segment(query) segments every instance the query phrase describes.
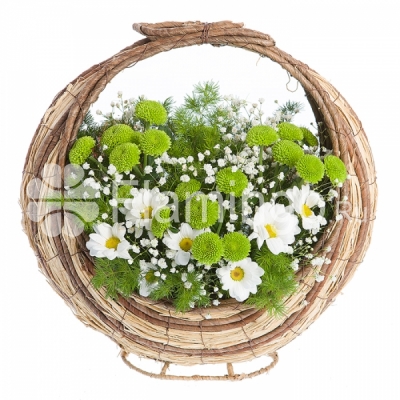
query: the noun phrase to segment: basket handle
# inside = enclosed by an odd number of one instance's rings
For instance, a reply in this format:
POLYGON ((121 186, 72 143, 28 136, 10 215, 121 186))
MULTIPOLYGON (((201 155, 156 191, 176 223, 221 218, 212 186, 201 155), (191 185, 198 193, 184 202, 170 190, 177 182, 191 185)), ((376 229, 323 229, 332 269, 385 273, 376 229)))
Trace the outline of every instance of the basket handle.
MULTIPOLYGON (((179 22, 170 21, 161 23, 133 23, 133 30, 147 37, 152 41, 167 39, 173 37, 182 37, 189 41, 191 37, 200 37, 203 44, 208 43, 209 37, 215 39, 221 36, 229 36, 236 37, 236 40, 243 43, 243 37, 247 43, 253 42, 267 47, 271 47, 275 45, 275 41, 268 35, 260 32, 250 30, 245 28, 243 23, 236 23, 229 21, 222 21, 210 23, 205 23, 198 21, 179 22)), ((225 43, 214 43, 213 46, 219 46, 225 43)))
POLYGON ((144 370, 132 364, 127 358, 129 353, 125 351, 121 351, 121 357, 123 361, 129 368, 149 377, 164 380, 183 380, 187 381, 198 380, 205 380, 224 381, 228 380, 233 381, 237 381, 257 376, 268 372, 278 363, 279 359, 277 352, 274 352, 268 355, 272 360, 270 364, 258 370, 254 371, 250 373, 243 373, 239 374, 235 373, 233 367, 232 363, 227 363, 227 370, 228 374, 219 376, 195 375, 189 376, 167 375, 167 371, 170 365, 170 362, 166 362, 165 361, 160 373, 152 373, 144 370))

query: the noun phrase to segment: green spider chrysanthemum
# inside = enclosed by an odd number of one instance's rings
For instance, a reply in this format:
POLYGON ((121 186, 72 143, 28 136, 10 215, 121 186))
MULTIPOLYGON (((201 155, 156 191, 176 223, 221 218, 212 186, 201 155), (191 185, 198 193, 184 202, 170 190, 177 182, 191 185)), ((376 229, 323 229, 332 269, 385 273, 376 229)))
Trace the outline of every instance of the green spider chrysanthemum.
POLYGON ((151 100, 144 100, 137 103, 135 109, 135 113, 137 117, 151 124, 160 125, 164 124, 167 120, 167 112, 165 108, 159 102, 151 100))
POLYGON ((280 138, 277 133, 271 126, 258 125, 251 128, 248 132, 246 137, 246 141, 249 146, 269 146, 275 142, 280 138))
POLYGON ((133 197, 130 192, 132 188, 132 186, 128 185, 123 185, 118 187, 118 197, 122 203, 125 199, 132 198, 134 198, 133 197))
POLYGON ((224 250, 223 243, 219 236, 215 233, 209 232, 205 232, 195 237, 191 249, 193 257, 200 262, 206 265, 211 265, 218 262, 221 258, 223 254, 224 250))
POLYGON ((289 140, 282 140, 275 144, 272 148, 272 153, 275 160, 280 163, 288 166, 293 167, 297 162, 304 154, 304 150, 297 144, 289 140))
POLYGON ((195 196, 187 202, 185 209, 185 216, 186 222, 190 224, 192 228, 197 229, 201 229, 206 228, 211 226, 218 220, 219 214, 219 207, 218 202, 214 202, 209 199, 207 195, 201 194, 195 196))
POLYGON ((313 183, 317 183, 323 178, 324 174, 324 169, 325 171, 324 165, 318 157, 314 155, 305 155, 299 159, 295 166, 297 170, 298 175, 302 178, 307 182, 313 183))
POLYGON ((317 138, 308 128, 304 127, 300 127, 301 132, 302 130, 303 136, 303 140, 305 144, 311 147, 319 146, 318 145, 318 140, 317 138))
POLYGON ((175 190, 175 192, 177 196, 179 201, 183 201, 190 197, 192 194, 200 190, 201 186, 200 182, 194 179, 191 179, 187 182, 182 182, 178 184, 175 190))
POLYGON ((248 238, 242 234, 238 232, 232 232, 225 235, 222 239, 224 248, 224 256, 227 260, 232 261, 238 261, 242 260, 248 256, 251 247, 250 242, 248 238))
POLYGON ((303 138, 303 133, 301 129, 295 125, 288 122, 283 122, 278 125, 278 134, 281 138, 281 139, 294 141, 297 140, 302 140, 303 138))
POLYGON ((105 153, 110 154, 113 149, 117 146, 123 143, 133 142, 138 143, 139 138, 141 135, 141 133, 135 131, 129 126, 125 124, 117 124, 108 128, 103 134, 101 138, 100 143, 102 146, 106 145, 105 153))
POLYGON ((84 136, 76 140, 69 153, 69 159, 72 164, 78 164, 80 165, 84 163, 91 153, 92 149, 95 145, 95 141, 92 137, 88 136, 84 136))
POLYGON ((333 184, 342 183, 346 180, 347 176, 347 170, 345 165, 341 159, 333 155, 327 155, 324 159, 325 170, 327 175, 332 183, 333 184))
POLYGON ((112 151, 109 158, 111 164, 115 166, 118 172, 131 171, 133 167, 139 163, 140 151, 137 145, 132 143, 124 143, 115 147, 112 151))
POLYGON ((158 156, 162 154, 170 148, 171 144, 171 140, 169 136, 162 130, 150 129, 143 133, 140 139, 140 148, 142 149, 143 153, 149 155, 154 156, 158 156))
POLYGON ((169 207, 163 207, 159 209, 158 209, 152 220, 151 226, 151 230, 155 237, 160 238, 162 238, 163 235, 166 230, 171 226, 171 222, 170 218, 171 210, 169 207))
POLYGON ((248 185, 248 180, 246 176, 243 172, 239 170, 232 172, 232 168, 228 167, 221 170, 217 173, 216 178, 216 182, 219 190, 224 193, 228 194, 233 193, 233 195, 237 197, 242 195, 243 191, 248 185))

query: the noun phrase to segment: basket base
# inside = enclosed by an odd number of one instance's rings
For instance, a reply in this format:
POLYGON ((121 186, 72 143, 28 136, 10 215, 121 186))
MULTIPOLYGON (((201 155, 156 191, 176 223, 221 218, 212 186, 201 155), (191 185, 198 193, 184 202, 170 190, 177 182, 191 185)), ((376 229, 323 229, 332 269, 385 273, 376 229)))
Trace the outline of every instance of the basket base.
POLYGON ((130 354, 122 350, 120 354, 124 363, 130 368, 146 376, 163 380, 183 380, 188 381, 195 380, 232 381, 239 381, 245 379, 254 377, 268 372, 278 363, 279 359, 277 352, 272 353, 267 355, 272 359, 270 364, 258 370, 248 373, 235 374, 232 363, 226 363, 228 375, 217 375, 213 376, 203 375, 194 375, 190 376, 176 375, 167 375, 167 373, 170 363, 166 362, 164 363, 160 373, 153 373, 140 368, 131 363, 127 358, 130 354))

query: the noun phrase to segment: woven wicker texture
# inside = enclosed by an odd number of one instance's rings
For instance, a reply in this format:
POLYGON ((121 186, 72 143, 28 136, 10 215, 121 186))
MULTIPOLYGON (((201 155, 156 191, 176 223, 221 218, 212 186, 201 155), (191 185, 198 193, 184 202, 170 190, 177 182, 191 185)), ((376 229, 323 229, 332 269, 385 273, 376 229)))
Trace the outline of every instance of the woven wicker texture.
MULTIPOLYGON (((250 360, 261 355, 271 354, 275 364, 277 350, 295 338, 311 325, 331 303, 352 277, 369 246, 376 206, 377 193, 374 163, 366 135, 358 118, 341 94, 315 71, 276 47, 273 39, 268 35, 244 28, 242 24, 224 21, 210 24, 195 22, 168 22, 157 24, 134 24, 134 29, 147 37, 121 51, 107 60, 85 71, 59 92, 44 115, 35 133, 26 158, 21 189, 21 201, 24 229, 37 256, 40 268, 53 288, 65 301, 83 323, 103 333, 119 344, 124 356, 129 353, 166 362, 187 365, 206 363, 232 363, 250 360), (93 273, 93 262, 85 246, 86 237, 70 235, 67 216, 59 212, 58 226, 54 227, 54 219, 34 222, 40 218, 31 216, 32 191, 27 188, 35 178, 46 180, 47 185, 38 185, 36 199, 46 198, 52 189, 50 182, 59 179, 60 172, 46 165, 58 165, 62 168, 67 164, 67 154, 85 114, 111 79, 124 69, 161 52, 183 47, 207 43, 216 46, 226 45, 245 49, 266 57, 279 64, 303 86, 317 122, 322 124, 329 136, 327 145, 333 146, 333 153, 343 160, 351 177, 339 191, 339 199, 347 195, 348 201, 340 205, 345 216, 342 220, 331 223, 325 235, 317 244, 316 249, 332 248, 327 255, 332 261, 329 265, 324 264, 320 272, 327 277, 336 275, 337 281, 329 279, 317 283, 310 267, 298 272, 299 291, 286 300, 287 315, 277 320, 266 313, 230 300, 224 301, 220 306, 194 310, 185 314, 177 314, 167 303, 157 302, 138 296, 114 301, 105 298, 105 292, 95 290, 90 283, 93 273), (48 236, 57 228, 61 229, 61 235, 48 236)), ((229 372, 231 379, 243 379, 229 372)), ((38 215, 42 206, 39 201, 37 205, 38 215)))

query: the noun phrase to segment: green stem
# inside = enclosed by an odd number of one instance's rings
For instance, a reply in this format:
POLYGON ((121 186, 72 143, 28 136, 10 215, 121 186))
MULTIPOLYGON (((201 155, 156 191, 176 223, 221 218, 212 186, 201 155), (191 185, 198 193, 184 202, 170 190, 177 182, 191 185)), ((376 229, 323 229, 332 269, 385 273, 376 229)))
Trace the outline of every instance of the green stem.
POLYGON ((102 172, 107 172, 107 170, 104 165, 103 165, 96 159, 92 156, 90 156, 89 155, 88 160, 94 162, 97 166, 102 172))
POLYGON ((262 165, 263 163, 263 146, 259 146, 260 151, 259 156, 259 164, 262 165))
POLYGON ((223 224, 225 218, 226 210, 227 209, 223 208, 223 212, 221 221, 218 226, 216 233, 219 235, 223 224))
POLYGON ((143 174, 137 166, 135 166, 132 168, 134 172, 138 174, 138 176, 143 178, 144 175, 143 174))

